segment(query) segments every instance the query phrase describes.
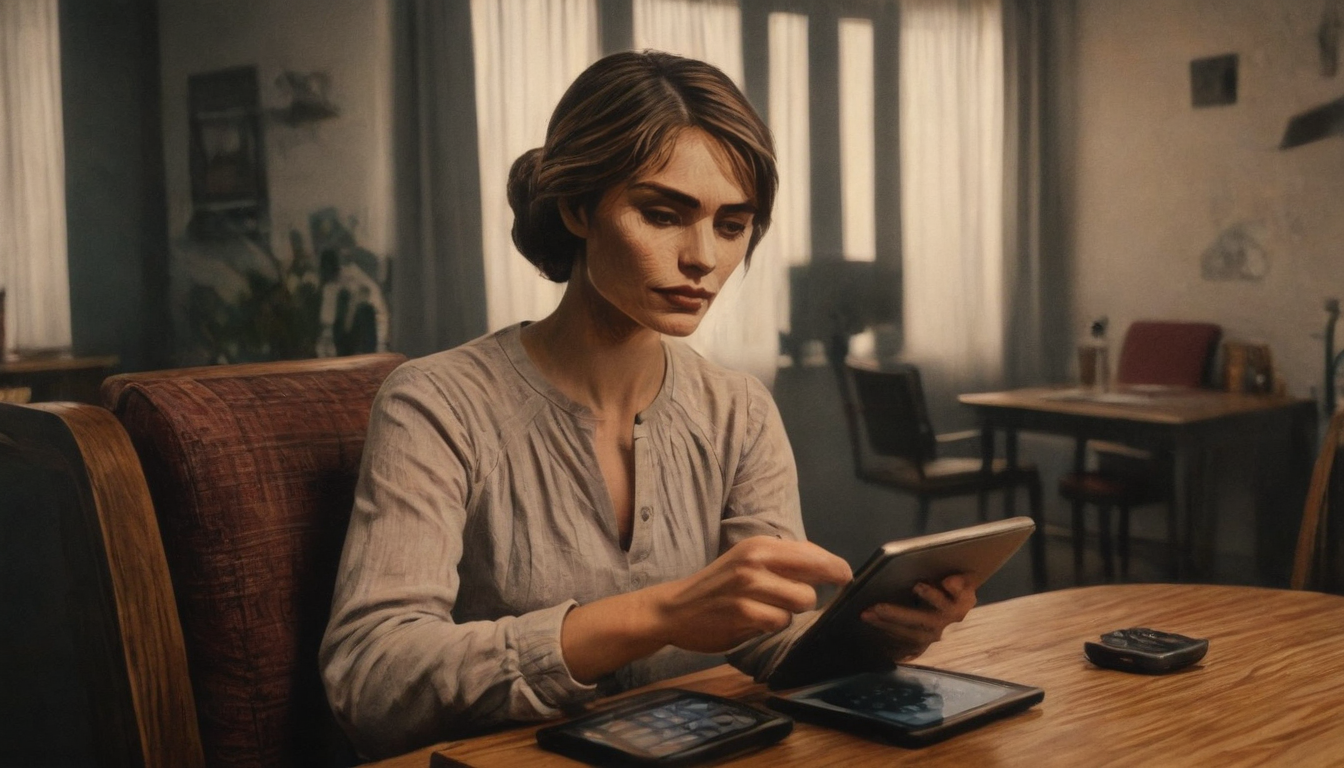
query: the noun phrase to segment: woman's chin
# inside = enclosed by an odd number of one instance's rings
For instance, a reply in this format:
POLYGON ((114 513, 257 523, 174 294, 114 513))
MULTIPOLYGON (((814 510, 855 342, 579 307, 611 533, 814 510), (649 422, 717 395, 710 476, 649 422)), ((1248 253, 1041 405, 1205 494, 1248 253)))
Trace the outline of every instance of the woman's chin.
POLYGON ((656 322, 644 325, 651 330, 656 331, 665 336, 675 336, 681 340, 694 333, 700 326, 700 316, 686 316, 660 317, 656 322))
POLYGON ((703 318, 701 314, 678 314, 664 315, 658 318, 656 322, 647 326, 667 336, 683 338, 693 334, 699 327, 703 318))

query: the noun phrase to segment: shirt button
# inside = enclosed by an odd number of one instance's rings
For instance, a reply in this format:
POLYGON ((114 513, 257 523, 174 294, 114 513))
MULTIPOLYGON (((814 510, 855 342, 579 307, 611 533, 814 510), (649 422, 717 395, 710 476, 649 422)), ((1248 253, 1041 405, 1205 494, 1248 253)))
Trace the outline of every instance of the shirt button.
POLYGON ((640 509, 640 516, 642 521, 648 521, 651 516, 652 511, 650 507, 645 506, 640 509))
POLYGON ((643 587, 646 580, 643 574, 635 574, 632 578, 632 584, 634 588, 638 589, 643 587))

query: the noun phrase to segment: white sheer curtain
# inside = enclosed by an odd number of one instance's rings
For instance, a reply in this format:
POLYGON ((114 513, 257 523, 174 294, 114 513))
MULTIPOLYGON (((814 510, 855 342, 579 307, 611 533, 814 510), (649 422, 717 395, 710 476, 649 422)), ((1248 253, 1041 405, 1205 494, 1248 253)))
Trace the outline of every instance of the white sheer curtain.
POLYGON ((841 18, 838 23, 839 45, 839 68, 842 241, 844 258, 854 261, 872 261, 876 260, 875 171, 876 164, 875 145, 874 36, 872 20, 864 18, 841 18))
POLYGON ((57 0, 4 0, 0 2, 0 286, 8 292, 5 309, 8 346, 24 348, 63 347, 71 343, 65 204, 64 165, 57 0))
POLYGON ((596 0, 471 0, 482 211, 482 247, 484 253, 488 324, 491 331, 522 320, 537 320, 549 313, 559 301, 564 286, 546 280, 514 247, 511 240, 512 213, 506 198, 507 173, 514 160, 526 150, 541 146, 552 110, 570 83, 601 54, 596 0))
POLYGON ((901 0, 900 119, 904 293, 904 328, 906 357, 921 366, 932 390, 959 391, 993 385, 1001 379, 1004 365, 1003 172, 1003 125, 1004 103, 1003 44, 1000 0, 901 0))
MULTIPOLYGON (((754 255, 751 269, 738 269, 726 285, 697 331, 687 341, 702 354, 721 365, 749 372, 769 385, 773 383, 779 352, 779 341, 776 308, 779 274, 771 269, 759 269, 754 255)), ((656 49, 706 61, 720 68, 741 87, 743 80, 740 8, 735 0, 633 0, 633 36, 636 49, 656 49)))
POLYGON ((768 19, 769 93, 769 125, 774 137, 780 183, 775 201, 771 230, 759 245, 753 259, 752 271, 768 275, 773 282, 777 329, 784 331, 790 329, 788 267, 809 263, 811 255, 811 205, 809 78, 808 55, 808 16, 794 13, 770 13, 768 19))

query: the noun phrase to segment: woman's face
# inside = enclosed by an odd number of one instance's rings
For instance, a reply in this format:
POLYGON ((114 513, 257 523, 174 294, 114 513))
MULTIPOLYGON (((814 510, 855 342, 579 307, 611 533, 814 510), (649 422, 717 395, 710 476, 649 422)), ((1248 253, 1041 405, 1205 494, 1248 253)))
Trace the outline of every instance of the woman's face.
POLYGON ((590 219, 581 213, 566 213, 567 228, 586 241, 585 255, 576 264, 595 292, 636 324, 671 336, 686 336, 694 331, 719 292, 746 255, 755 213, 748 193, 735 181, 724 149, 701 129, 689 128, 678 134, 668 163, 606 192, 590 219))

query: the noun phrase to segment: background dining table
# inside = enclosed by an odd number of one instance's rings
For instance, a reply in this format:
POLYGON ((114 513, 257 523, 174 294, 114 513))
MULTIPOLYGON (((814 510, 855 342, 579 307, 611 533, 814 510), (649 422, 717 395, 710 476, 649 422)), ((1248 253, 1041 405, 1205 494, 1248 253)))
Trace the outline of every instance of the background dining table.
POLYGON ((1174 580, 1208 575, 1216 543, 1218 517, 1207 505, 1209 479, 1218 475, 1213 463, 1214 449, 1227 447, 1254 454, 1252 489, 1257 515, 1257 559, 1265 582, 1287 584, 1287 569, 1316 446, 1317 414, 1315 401, 1286 395, 1239 393, 1218 390, 1152 386, 1106 388, 1036 387, 1005 391, 963 394, 957 399, 974 410, 982 429, 982 452, 987 462, 993 459, 995 434, 1004 434, 1004 457, 1011 468, 1018 462, 1018 433, 1039 432, 1074 438, 1073 472, 1081 473, 1086 469, 1088 440, 1107 440, 1155 452, 1170 452, 1172 460, 1168 541, 1173 544, 1170 575, 1174 580), (1285 445, 1287 450, 1268 450, 1269 445, 1285 445))

